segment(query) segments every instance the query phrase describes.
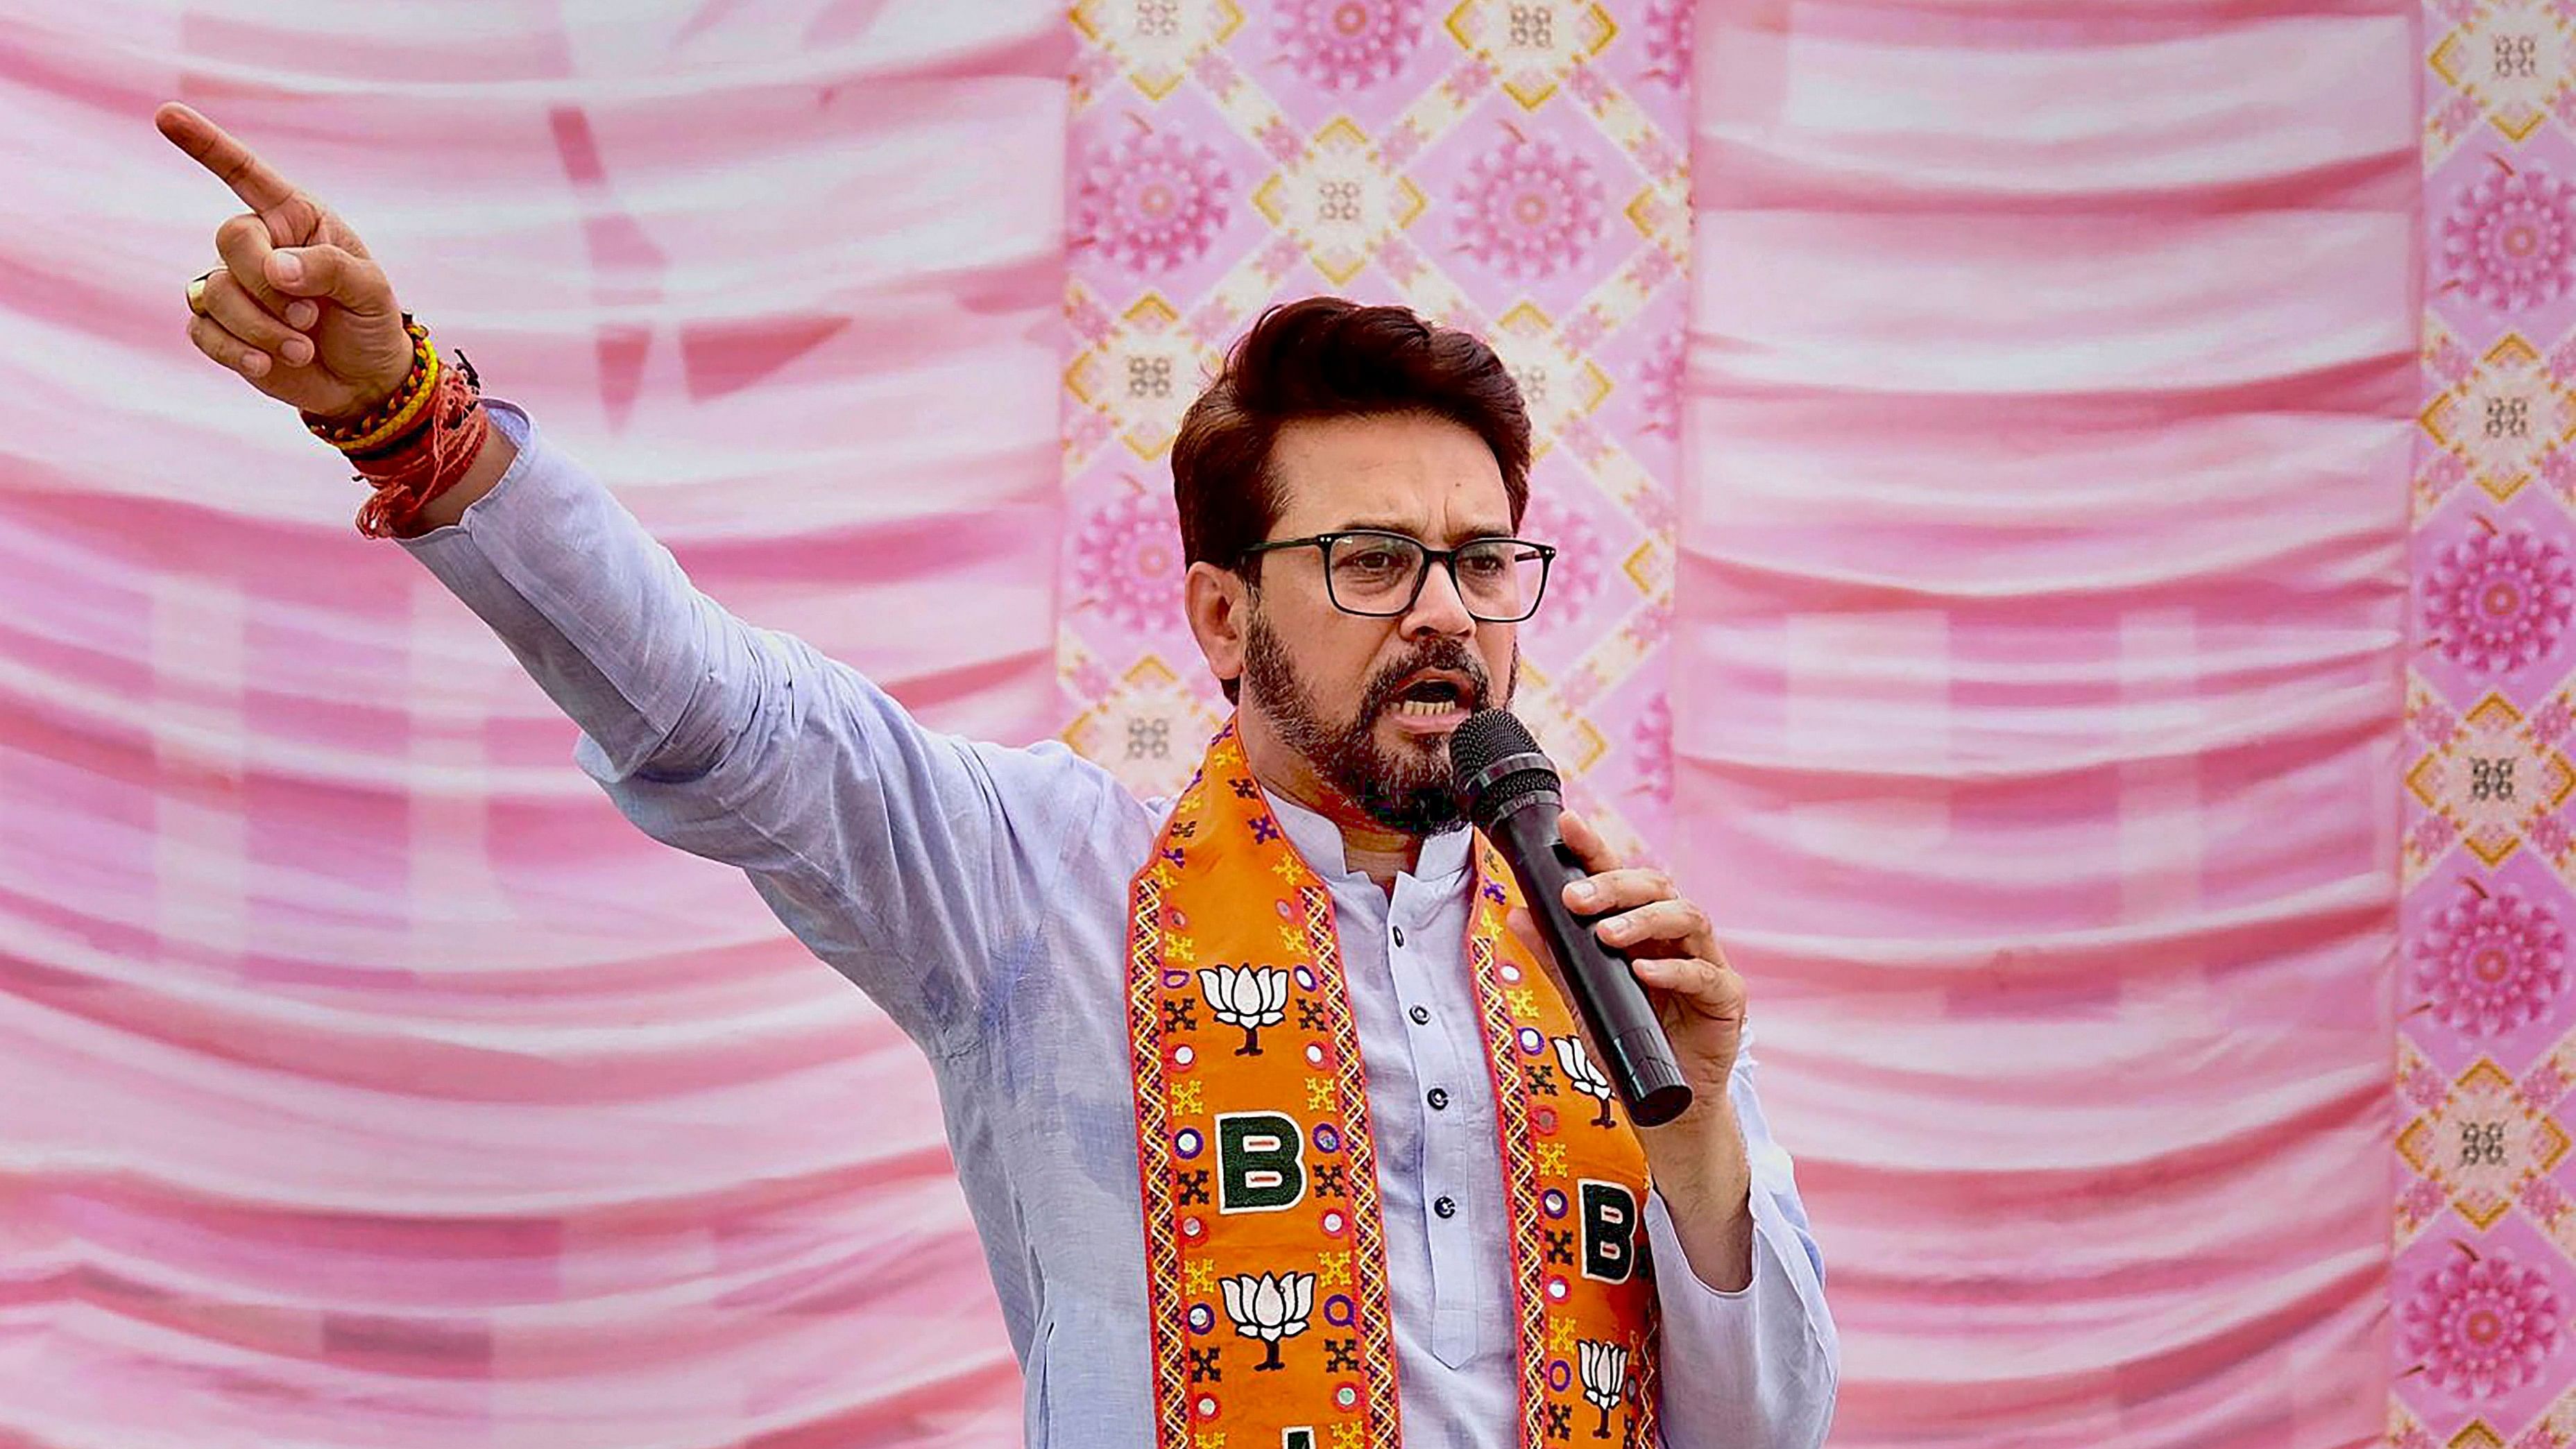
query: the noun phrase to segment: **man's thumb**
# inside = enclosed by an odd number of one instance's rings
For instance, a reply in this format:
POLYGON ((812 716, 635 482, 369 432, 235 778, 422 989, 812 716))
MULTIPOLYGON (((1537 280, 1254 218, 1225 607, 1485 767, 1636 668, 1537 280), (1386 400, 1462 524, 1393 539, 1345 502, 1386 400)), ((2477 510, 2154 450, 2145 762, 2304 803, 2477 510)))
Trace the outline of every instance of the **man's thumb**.
POLYGON ((274 249, 266 260, 266 277, 284 294, 306 297, 328 297, 351 311, 363 314, 388 313, 391 299, 382 274, 373 263, 333 245, 274 249))

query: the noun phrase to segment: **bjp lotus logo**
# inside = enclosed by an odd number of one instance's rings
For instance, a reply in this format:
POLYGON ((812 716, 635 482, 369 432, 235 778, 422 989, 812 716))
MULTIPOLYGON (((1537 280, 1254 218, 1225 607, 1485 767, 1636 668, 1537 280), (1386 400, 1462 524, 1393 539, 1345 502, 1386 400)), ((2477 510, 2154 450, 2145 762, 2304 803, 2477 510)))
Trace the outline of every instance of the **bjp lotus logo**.
POLYGON ((1601 1103, 1601 1114, 1593 1120, 1593 1125, 1607 1127, 1613 1125, 1610 1102, 1614 1088, 1590 1057, 1581 1038, 1575 1034, 1553 1039, 1557 1059, 1569 1082, 1578 1092, 1598 1098, 1601 1103))
POLYGON ((1201 968, 1197 973, 1201 990, 1216 1022, 1244 1029, 1245 1043, 1235 1055, 1259 1055, 1258 1031, 1261 1027, 1282 1024, 1291 976, 1284 968, 1227 967, 1201 968))
POLYGON ((1577 1346, 1584 1398, 1600 1410, 1600 1420, 1593 1437, 1606 1439, 1609 1435, 1609 1418, 1611 1410, 1623 1402, 1626 1394, 1629 1353, 1627 1347, 1603 1341, 1579 1340, 1577 1346))
POLYGON ((1277 1275, 1237 1275, 1219 1279, 1224 1305, 1240 1336, 1264 1340, 1267 1351, 1266 1359, 1255 1366, 1258 1372, 1284 1368, 1279 1356, 1281 1341, 1305 1332, 1311 1313, 1316 1274, 1291 1272, 1277 1275))

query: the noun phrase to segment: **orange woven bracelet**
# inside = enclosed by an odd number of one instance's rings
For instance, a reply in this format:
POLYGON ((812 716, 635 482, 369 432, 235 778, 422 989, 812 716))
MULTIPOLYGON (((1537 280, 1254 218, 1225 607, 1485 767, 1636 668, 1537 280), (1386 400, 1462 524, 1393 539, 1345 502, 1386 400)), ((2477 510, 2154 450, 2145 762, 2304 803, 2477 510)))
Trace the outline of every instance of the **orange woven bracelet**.
POLYGON ((356 479, 375 490, 360 508, 356 520, 360 533, 374 539, 416 533, 421 510, 464 478, 487 441, 490 423, 479 394, 479 377, 461 352, 456 367, 441 368, 418 422, 398 446, 352 459, 360 470, 356 479))

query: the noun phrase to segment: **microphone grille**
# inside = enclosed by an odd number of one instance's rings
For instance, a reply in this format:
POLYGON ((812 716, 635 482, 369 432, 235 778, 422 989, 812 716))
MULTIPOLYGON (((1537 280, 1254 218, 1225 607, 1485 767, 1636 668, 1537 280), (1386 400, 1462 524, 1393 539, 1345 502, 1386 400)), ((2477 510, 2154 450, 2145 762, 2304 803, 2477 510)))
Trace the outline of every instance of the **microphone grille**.
POLYGON ((1475 712, 1451 734, 1450 753, 1454 773, 1462 782, 1501 758, 1515 754, 1538 752, 1539 747, 1527 728, 1509 711, 1491 708, 1475 712))
POLYGON ((1450 751, 1453 775, 1471 816, 1480 827, 1490 824, 1505 805, 1537 790, 1555 792, 1562 787, 1556 771, 1546 763, 1533 736, 1522 722, 1504 709, 1487 709, 1473 714, 1451 736, 1450 751), (1510 770, 1500 778, 1485 782, 1479 790, 1470 784, 1496 762, 1522 755, 1537 757, 1529 767, 1510 770))

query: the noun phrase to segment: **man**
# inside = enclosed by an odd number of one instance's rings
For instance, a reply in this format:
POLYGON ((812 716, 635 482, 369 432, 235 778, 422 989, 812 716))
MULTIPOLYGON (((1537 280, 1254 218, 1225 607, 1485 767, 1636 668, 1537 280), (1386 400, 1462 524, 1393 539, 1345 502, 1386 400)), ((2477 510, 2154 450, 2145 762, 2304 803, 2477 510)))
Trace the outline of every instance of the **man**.
POLYGON ((1691 1446, 1813 1446, 1831 1414, 1836 1344, 1789 1162, 1764 1129, 1741 1050, 1746 995, 1699 912, 1655 872, 1621 866, 1574 817, 1566 836, 1593 872, 1567 900, 1634 957, 1698 1101, 1667 1126, 1633 1129, 1588 1054, 1499 861, 1459 826, 1446 741, 1471 710, 1510 697, 1517 625, 1541 600, 1549 550, 1513 537, 1526 498, 1529 432, 1516 388, 1483 343, 1393 309, 1315 298, 1267 314, 1190 412, 1173 453, 1193 634, 1239 712, 1182 798, 1147 804, 1056 744, 1013 750, 930 734, 858 674, 726 614, 518 409, 480 402, 441 367, 350 229, 202 117, 173 104, 157 124, 253 208, 217 230, 218 267, 189 286, 190 335, 207 355, 289 404, 381 484, 368 526, 394 535, 490 625, 585 733, 577 757, 637 825, 667 843, 742 867, 798 938, 871 995, 931 1056, 960 1173, 1025 1374, 1028 1442, 1088 1446, 1532 1445, 1583 1438, 1691 1446))

